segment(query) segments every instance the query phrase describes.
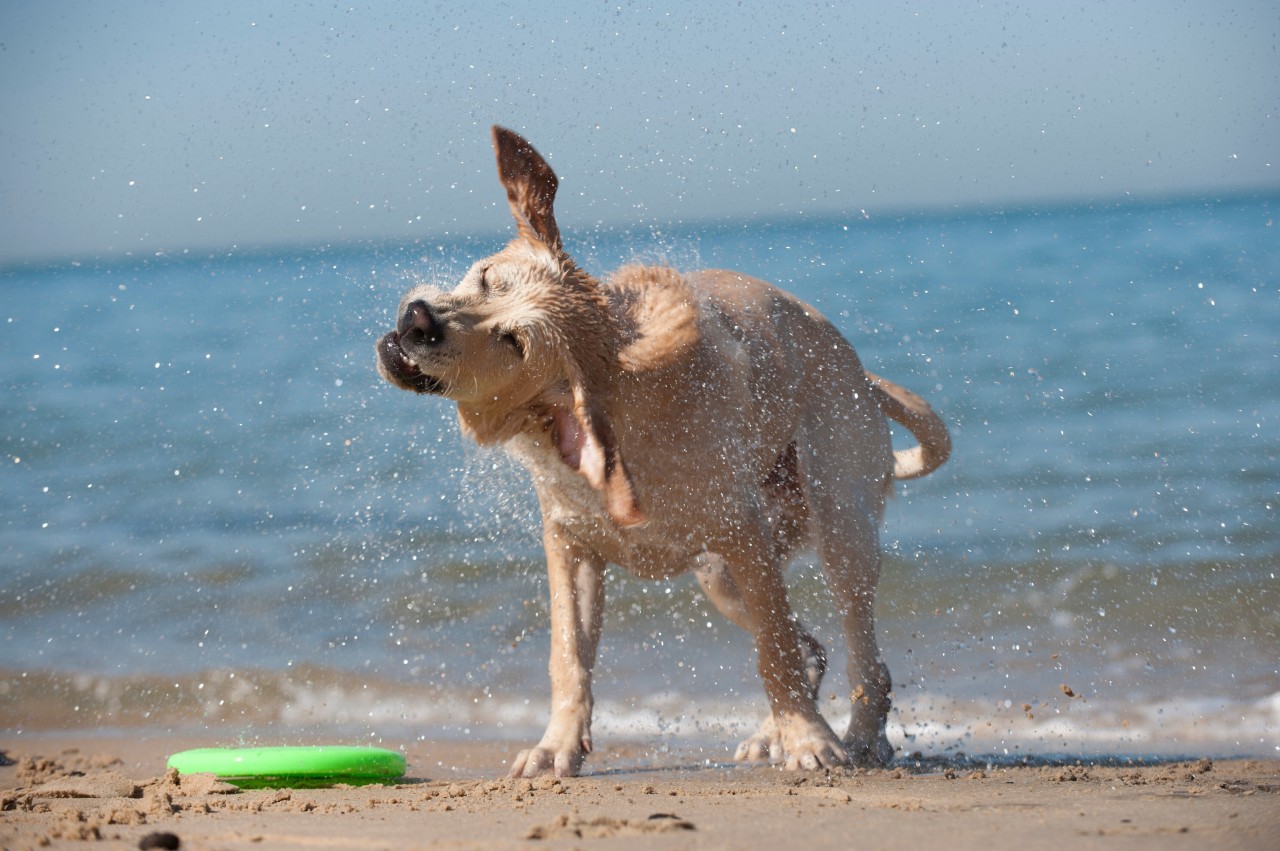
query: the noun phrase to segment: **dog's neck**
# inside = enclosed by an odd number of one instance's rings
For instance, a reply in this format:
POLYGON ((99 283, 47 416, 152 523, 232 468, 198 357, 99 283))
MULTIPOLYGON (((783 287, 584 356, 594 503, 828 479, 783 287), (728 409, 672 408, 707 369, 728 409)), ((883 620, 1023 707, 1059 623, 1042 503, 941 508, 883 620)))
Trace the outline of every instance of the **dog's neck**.
POLYGON ((573 403, 567 382, 562 378, 539 390, 518 403, 508 400, 485 404, 458 402, 458 416, 463 433, 481 445, 491 445, 505 442, 521 434, 535 432, 547 433, 551 428, 557 412, 571 409, 573 403))

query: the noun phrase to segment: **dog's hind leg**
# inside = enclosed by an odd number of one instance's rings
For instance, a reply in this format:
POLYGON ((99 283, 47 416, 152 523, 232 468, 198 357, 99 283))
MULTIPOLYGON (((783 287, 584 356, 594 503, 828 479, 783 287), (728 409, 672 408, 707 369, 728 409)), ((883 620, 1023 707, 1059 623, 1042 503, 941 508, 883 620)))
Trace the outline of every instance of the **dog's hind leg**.
POLYGON ((842 740, 851 760, 866 764, 888 764, 895 753, 886 736, 885 725, 891 704, 889 671, 881 658, 875 634, 874 611, 875 591, 880 569, 879 529, 888 490, 890 464, 886 439, 883 459, 875 457, 875 432, 852 427, 846 419, 838 425, 824 423, 813 429, 813 435, 826 435, 830 443, 815 437, 803 466, 821 472, 821 480, 808 480, 807 491, 820 560, 838 608, 848 648, 848 668, 852 712, 848 729, 842 740))
MULTIPOLYGON (((699 557, 695 574, 703 591, 721 614, 733 623, 754 636, 758 629, 748 612, 735 582, 727 570, 721 557, 711 552, 699 557)), ((780 760, 783 755, 779 729, 771 713, 755 732, 738 746, 734 759, 745 761, 780 760)), ((826 670, 826 653, 820 642, 797 621, 796 627, 810 699, 817 700, 819 687, 826 670)))
MULTIPOLYGON (((724 566, 723 560, 713 552, 699 556, 695 574, 702 589, 720 613, 736 625, 753 635, 757 630, 747 611, 735 582, 724 566)), ((827 660, 825 650, 819 641, 797 620, 796 627, 800 641, 799 646, 803 657, 810 695, 816 700, 820 684, 826 670, 827 660)))
POLYGON ((727 535, 708 548, 724 557, 725 569, 738 590, 748 625, 753 625, 758 669, 770 706, 773 723, 777 725, 782 758, 787 769, 818 769, 847 763, 848 757, 843 746, 820 713, 806 681, 800 638, 788 599, 781 566, 774 556, 767 521, 763 511, 752 505, 740 505, 743 515, 726 523, 727 535))
MULTIPOLYGON (((790 443, 780 455, 774 467, 759 485, 768 506, 774 559, 781 565, 788 561, 792 553, 802 545, 808 534, 808 512, 798 472, 798 455, 795 443, 790 443)), ((720 556, 707 552, 699 557, 696 574, 703 591, 725 617, 754 636, 758 630, 743 602, 741 593, 720 556)), ((739 745, 734 758, 745 761, 777 760, 781 758, 781 741, 778 726, 771 713, 755 733, 739 745)), ((826 653, 821 644, 797 619, 795 623, 810 698, 816 702, 827 663, 826 653)))

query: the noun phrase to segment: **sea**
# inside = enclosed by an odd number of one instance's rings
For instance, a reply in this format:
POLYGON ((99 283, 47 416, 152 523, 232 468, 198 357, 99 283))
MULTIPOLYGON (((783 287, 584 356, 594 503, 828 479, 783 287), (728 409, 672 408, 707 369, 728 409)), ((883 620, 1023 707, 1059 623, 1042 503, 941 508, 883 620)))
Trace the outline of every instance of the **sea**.
MULTIPOLYGON (((374 341, 393 325, 401 292, 423 280, 449 288, 472 262, 505 244, 509 231, 416 238, 412 241, 190 251, 0 267, 0 745, 56 730, 202 737, 210 744, 402 743, 475 738, 531 745, 548 717, 547 598, 534 496, 526 475, 500 451, 467 444, 448 402, 395 390, 375 373, 374 341)), ((1280 755, 1280 230, 1280 194, 1241 194, 904 214, 869 213, 565 231, 567 250, 595 274, 635 259, 740 271, 775 282, 819 308, 843 330, 869 369, 924 394, 952 428, 954 456, 931 477, 899 484, 885 521, 877 632, 895 684, 889 734, 902 759, 963 754, 1001 758, 1280 755)), ((596 744, 631 742, 647 759, 724 763, 767 711, 749 639, 715 612, 690 576, 650 583, 609 568, 605 630, 596 673, 596 744)), ((831 654, 820 705, 838 731, 848 715, 843 646, 828 591, 812 553, 800 556, 787 574, 793 605, 831 654)))

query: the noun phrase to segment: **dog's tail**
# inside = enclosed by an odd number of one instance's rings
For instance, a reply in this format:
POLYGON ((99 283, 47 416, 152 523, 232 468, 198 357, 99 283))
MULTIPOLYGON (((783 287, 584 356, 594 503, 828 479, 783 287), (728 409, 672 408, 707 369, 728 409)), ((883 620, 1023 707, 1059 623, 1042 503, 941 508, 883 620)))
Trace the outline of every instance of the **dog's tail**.
POLYGON ((925 476, 943 464, 950 454, 952 445, 947 427, 925 399, 915 393, 867 371, 867 376, 872 392, 884 414, 909 430, 920 445, 894 452, 894 479, 903 480, 925 476))

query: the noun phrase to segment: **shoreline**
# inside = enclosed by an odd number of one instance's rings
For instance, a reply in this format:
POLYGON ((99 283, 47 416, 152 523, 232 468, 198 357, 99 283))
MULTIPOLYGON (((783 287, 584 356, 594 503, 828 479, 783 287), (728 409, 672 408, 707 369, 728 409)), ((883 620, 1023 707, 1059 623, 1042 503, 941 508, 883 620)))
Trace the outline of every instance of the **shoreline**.
MULTIPOLYGON (((85 673, 0 668, 0 700, 7 704, 0 732, 10 747, 30 737, 93 731, 96 737, 161 735, 193 738, 207 745, 348 744, 461 741, 479 738, 520 744, 540 736, 547 719, 546 686, 539 681, 534 695, 516 685, 499 690, 481 682, 456 686, 398 681, 372 674, 300 665, 285 671, 209 669, 193 674, 85 673)), ((1000 760, 1024 754, 1068 755, 1093 759, 1129 755, 1141 757, 1280 758, 1280 687, 1268 677, 1238 683, 1235 695, 1198 691, 1192 683, 1156 697, 1118 681, 1098 682, 1082 676, 1043 676, 999 682, 986 696, 963 696, 906 685, 895 691, 888 733, 900 756, 920 751, 927 757, 954 757, 958 752, 995 754, 1000 760)), ((617 681, 600 684, 593 725, 597 743, 645 741, 657 754, 696 748, 713 761, 729 758, 739 740, 752 732, 769 709, 756 682, 686 691, 635 685, 626 697, 617 681)), ((835 676, 824 688, 819 707, 835 730, 846 724, 848 707, 835 676)))
POLYGON ((205 775, 165 776, 167 754, 210 744, 210 735, 156 732, 152 734, 34 733, 0 743, 10 763, 0 768, 0 846, 7 848, 82 848, 88 839, 112 848, 137 848, 141 838, 158 831, 175 834, 184 849, 339 848, 590 848, 624 840, 627 848, 765 848, 799 842, 810 848, 918 848, 923 843, 944 843, 951 849, 1027 849, 1065 841, 1117 849, 1214 847, 1247 849, 1280 847, 1280 758, 1186 759, 1123 757, 1085 758, 962 756, 899 759, 891 768, 801 772, 706 761, 679 752, 655 754, 649 744, 613 744, 592 755, 581 779, 505 780, 513 744, 502 740, 411 742, 402 747, 409 764, 406 778, 394 786, 232 791, 210 783, 205 775))

